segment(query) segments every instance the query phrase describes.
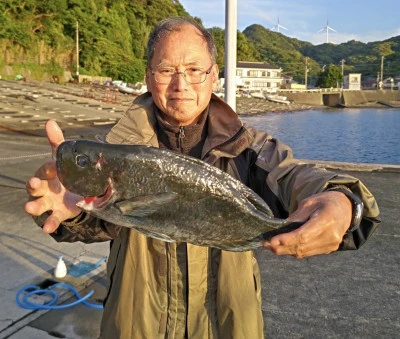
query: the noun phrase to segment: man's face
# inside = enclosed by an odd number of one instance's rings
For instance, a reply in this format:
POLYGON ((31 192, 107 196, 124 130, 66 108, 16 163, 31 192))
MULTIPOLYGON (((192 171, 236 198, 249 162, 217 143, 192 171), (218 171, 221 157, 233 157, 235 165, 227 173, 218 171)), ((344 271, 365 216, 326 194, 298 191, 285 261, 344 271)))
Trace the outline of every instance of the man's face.
POLYGON ((206 42, 197 29, 191 25, 186 25, 181 27, 181 31, 177 32, 173 32, 163 38, 156 44, 153 57, 146 73, 146 81, 148 89, 152 94, 153 99, 156 105, 163 113, 163 118, 172 125, 184 126, 195 122, 201 113, 202 113, 209 103, 213 88, 216 84, 218 80, 218 65, 213 65, 211 72, 203 83, 197 84, 188 84, 182 74, 175 74, 169 84, 161 84, 157 82, 151 72, 164 67, 173 68, 178 72, 182 72, 189 68, 197 67, 208 71, 212 65, 211 57, 208 51, 206 42))

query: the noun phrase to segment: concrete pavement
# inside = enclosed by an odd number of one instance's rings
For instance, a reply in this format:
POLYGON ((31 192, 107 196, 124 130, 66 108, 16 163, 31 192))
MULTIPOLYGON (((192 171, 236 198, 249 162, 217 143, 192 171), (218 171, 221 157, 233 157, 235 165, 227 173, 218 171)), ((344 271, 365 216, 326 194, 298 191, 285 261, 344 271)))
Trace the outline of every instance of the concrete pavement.
POLYGON ((400 331, 400 243, 399 233, 400 172, 383 172, 347 172, 361 179, 376 197, 381 210, 382 224, 369 241, 358 251, 337 252, 326 256, 318 256, 300 260, 289 257, 277 257, 266 251, 257 251, 263 282, 263 307, 267 338, 398 338, 400 331))
MULTIPOLYGON (((400 166, 390 166, 390 170, 369 168, 359 172, 348 172, 362 179, 376 197, 381 208, 382 226, 369 241, 358 251, 339 252, 326 256, 320 256, 299 260, 289 257, 278 257, 265 250, 257 251, 263 282, 263 308, 267 338, 398 338, 400 331, 400 238, 399 234, 400 166)), ((24 339, 29 338, 98 338, 101 311, 87 308, 81 305, 61 311, 32 311, 19 308, 15 302, 15 295, 20 287, 33 283, 50 284, 57 280, 51 275, 59 255, 63 256, 69 266, 78 263, 95 263, 108 254, 108 243, 86 245, 79 243, 57 243, 41 231, 23 211, 23 206, 27 198, 25 182, 43 162, 50 159, 49 148, 43 134, 43 127, 19 122, 11 125, 0 119, 0 125, 19 129, 20 133, 10 132, 5 129, 0 134, 0 254, 0 306, 0 338, 24 339), (27 136, 27 132, 35 136, 27 136)), ((68 276, 63 280, 70 282, 84 294, 91 290, 95 291, 92 301, 101 301, 106 291, 104 273, 105 263, 79 278, 68 276)), ((86 122, 83 126, 65 125, 67 135, 74 137, 101 132, 103 127, 86 122)), ((20 103, 5 104, 0 92, 0 112, 7 110, 18 110, 20 103)), ((87 107, 87 118, 92 117, 99 110, 87 107)), ((61 294, 61 301, 67 301, 71 294, 61 294)), ((60 117, 61 124, 66 123, 69 118, 60 117)), ((56 101, 49 101, 46 105, 50 107, 56 101)))
MULTIPOLYGON (((0 270, 1 274, 0 287, 0 338, 11 336, 11 338, 34 338, 30 331, 28 324, 45 314, 45 311, 32 311, 19 308, 15 302, 16 292, 23 286, 30 284, 44 284, 46 280, 57 281, 53 276, 53 270, 57 262, 58 257, 62 255, 68 266, 80 263, 96 263, 103 257, 108 255, 108 243, 102 243, 86 245, 79 243, 57 243, 42 231, 24 211, 23 206, 27 199, 25 188, 25 182, 41 164, 50 159, 49 148, 44 140, 31 137, 20 137, 14 138, 10 135, 0 134, 1 151, 0 156, 0 185, 1 189, 0 202, 0 270), (12 334, 20 330, 21 334, 12 334)), ((104 263, 95 270, 78 278, 69 277, 58 281, 66 281, 72 283, 77 289, 82 289, 96 281, 101 282, 102 290, 95 294, 94 298, 102 298, 105 283, 102 277, 105 265, 104 263)), ((101 311, 94 310, 88 311, 84 306, 85 312, 100 318, 101 311)), ((40 331, 37 338, 47 338, 40 331)), ((67 298, 70 293, 65 293, 60 300, 67 298)), ((70 338, 80 338, 74 335, 70 338)))

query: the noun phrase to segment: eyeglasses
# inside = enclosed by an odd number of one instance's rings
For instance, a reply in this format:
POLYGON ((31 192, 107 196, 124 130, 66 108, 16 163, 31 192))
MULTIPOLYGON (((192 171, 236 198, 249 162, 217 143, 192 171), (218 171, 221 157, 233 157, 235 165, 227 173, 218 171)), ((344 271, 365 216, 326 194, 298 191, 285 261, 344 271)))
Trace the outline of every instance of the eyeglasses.
POLYGON ((186 69, 182 72, 175 71, 175 68, 169 67, 162 67, 155 70, 150 73, 154 76, 156 82, 160 84, 166 85, 170 84, 173 78, 177 75, 182 74, 187 84, 198 84, 203 83, 206 79, 208 74, 210 74, 214 63, 209 69, 205 70, 201 68, 197 67, 191 67, 186 69))

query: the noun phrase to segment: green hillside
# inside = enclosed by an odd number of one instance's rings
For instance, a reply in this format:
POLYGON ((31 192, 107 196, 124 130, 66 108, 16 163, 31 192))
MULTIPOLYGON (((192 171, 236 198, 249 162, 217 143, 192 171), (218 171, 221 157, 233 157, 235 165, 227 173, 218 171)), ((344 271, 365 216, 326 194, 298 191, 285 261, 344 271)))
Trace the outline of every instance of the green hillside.
MULTIPOLYGON (((145 47, 148 36, 155 23, 164 18, 171 16, 190 16, 178 0, 26 0, 22 2, 14 0, 1 0, 0 5, 0 75, 9 76, 26 72, 33 79, 48 78, 52 75, 61 75, 65 70, 75 74, 76 70, 76 28, 79 23, 79 74, 101 75, 132 82, 143 80, 145 67, 145 47)), ((339 45, 325 44, 315 46, 308 42, 301 41, 267 29, 260 25, 251 25, 242 32, 238 32, 238 51, 237 60, 242 61, 264 61, 282 68, 284 74, 291 76, 300 83, 304 83, 306 64, 308 71, 308 83, 313 83, 324 65, 333 64, 339 66, 344 59, 344 73, 361 72, 364 78, 368 76, 375 77, 380 70, 383 55, 384 77, 400 75, 400 36, 379 42, 366 43, 351 41, 339 45)), ((217 63, 222 71, 224 66, 224 30, 213 26, 210 30, 216 41, 218 53, 217 63)))
POLYGON ((143 80, 145 63, 145 46, 150 31, 156 22, 168 16, 189 16, 178 0, 111 0, 26 0, 22 2, 13 0, 2 0, 0 4, 0 52, 0 69, 9 66, 16 72, 20 69, 29 69, 33 77, 39 77, 46 72, 53 75, 68 70, 75 74, 76 68, 76 61, 75 36, 77 22, 79 26, 79 56, 80 74, 87 74, 106 75, 128 81, 143 80))
POLYGON ((343 59, 344 74, 351 72, 362 73, 364 79, 369 76, 376 77, 381 68, 382 55, 384 57, 383 61, 384 77, 395 76, 400 76, 400 36, 389 39, 379 42, 364 43, 356 41, 351 41, 337 45, 330 43, 315 46, 310 43, 291 38, 279 33, 271 31, 259 25, 251 25, 243 31, 244 35, 251 41, 259 52, 261 60, 270 62, 282 68, 285 74, 292 76, 299 82, 303 82, 305 70, 305 57, 309 57, 308 61, 309 77, 314 80, 323 67, 332 64, 341 67, 343 59))
POLYGON ((364 43, 352 40, 338 45, 330 44, 324 44, 316 46, 305 46, 299 50, 302 54, 315 60, 321 65, 326 65, 330 64, 341 65, 341 60, 344 60, 344 74, 349 72, 362 73, 363 77, 373 76, 374 78, 381 69, 382 57, 383 56, 383 63, 384 77, 400 75, 400 35, 383 41, 378 42, 364 43))
MULTIPOLYGON (((259 61, 264 61, 273 64, 282 68, 284 73, 300 81, 304 78, 306 66, 306 61, 305 56, 301 53, 301 49, 306 48, 313 45, 310 43, 287 37, 280 33, 269 30, 260 25, 251 25, 244 30, 243 34, 248 38, 249 42, 253 44, 260 55, 259 61)), ((319 72, 320 68, 314 60, 310 59, 307 62, 309 75, 315 75, 319 72)))

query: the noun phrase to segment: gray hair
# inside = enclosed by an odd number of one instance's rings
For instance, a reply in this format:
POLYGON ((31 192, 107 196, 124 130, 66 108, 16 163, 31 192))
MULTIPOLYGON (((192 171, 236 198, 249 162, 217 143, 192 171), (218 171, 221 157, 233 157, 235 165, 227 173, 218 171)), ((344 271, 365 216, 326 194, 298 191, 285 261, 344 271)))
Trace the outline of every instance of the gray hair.
POLYGON ((168 35, 173 32, 177 32, 181 31, 181 27, 185 25, 191 25, 198 29, 207 44, 208 51, 210 55, 212 63, 216 63, 217 51, 212 35, 199 23, 193 19, 188 17, 172 17, 163 20, 158 23, 150 34, 147 46, 147 63, 150 67, 150 63, 154 55, 154 51, 156 46, 160 39, 168 35))

